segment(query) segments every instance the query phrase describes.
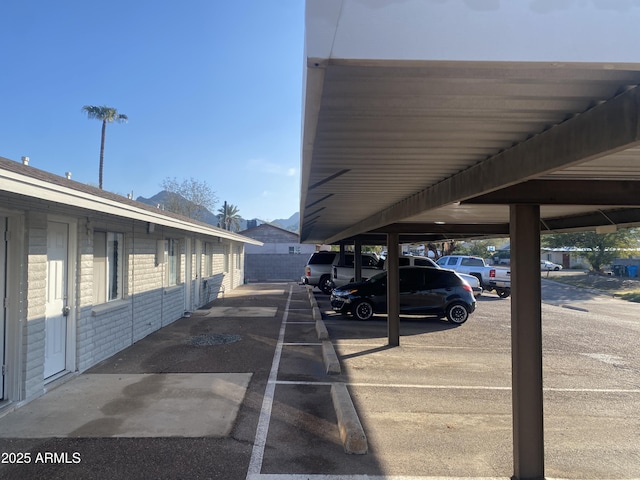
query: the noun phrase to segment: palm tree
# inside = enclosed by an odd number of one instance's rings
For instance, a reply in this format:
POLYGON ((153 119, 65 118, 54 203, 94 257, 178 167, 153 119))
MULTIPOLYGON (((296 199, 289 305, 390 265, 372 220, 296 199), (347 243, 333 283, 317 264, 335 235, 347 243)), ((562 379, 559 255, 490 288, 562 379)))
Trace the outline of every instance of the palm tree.
POLYGON ((238 207, 232 204, 228 204, 225 200, 223 207, 218 210, 220 219, 219 222, 219 227, 228 230, 238 231, 240 228, 240 222, 241 218, 239 214, 239 210, 238 207))
POLYGON ((118 113, 115 108, 104 106, 95 106, 85 105, 82 109, 87 115, 89 119, 96 119, 102 121, 102 129, 100 153, 99 168, 99 188, 103 189, 103 177, 104 155, 104 149, 106 133, 106 124, 116 122, 121 123, 125 122, 129 119, 126 115, 118 113))

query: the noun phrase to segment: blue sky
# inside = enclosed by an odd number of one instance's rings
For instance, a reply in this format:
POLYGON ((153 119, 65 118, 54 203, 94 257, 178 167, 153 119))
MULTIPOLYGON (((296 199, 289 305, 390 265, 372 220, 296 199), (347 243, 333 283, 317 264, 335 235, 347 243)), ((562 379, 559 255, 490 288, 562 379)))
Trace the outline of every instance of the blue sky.
POLYGON ((112 0, 105 2, 81 0, 3 0, 0 4, 0 156, 18 161, 28 155, 32 166, 62 176, 69 170, 76 181, 97 185, 101 123, 90 119, 81 111, 83 105, 107 105, 130 117, 127 124, 108 124, 105 151, 104 189, 115 193, 149 197, 160 191, 164 178, 197 179, 208 183, 218 198, 217 210, 225 200, 239 207, 242 217, 268 219, 287 218, 299 209, 301 112, 304 29, 304 2, 300 0, 112 0))

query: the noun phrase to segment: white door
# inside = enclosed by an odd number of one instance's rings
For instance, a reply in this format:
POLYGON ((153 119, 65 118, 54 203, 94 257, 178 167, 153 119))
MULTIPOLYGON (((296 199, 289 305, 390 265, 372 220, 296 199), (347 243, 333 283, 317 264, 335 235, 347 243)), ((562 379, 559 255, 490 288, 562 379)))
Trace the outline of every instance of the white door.
MULTIPOLYGON (((5 293, 6 269, 6 231, 7 219, 4 217, 0 217, 0 295, 3 295, 0 299, 4 298, 5 293)), ((3 303, 0 307, 0 364, 5 366, 5 355, 6 309, 3 303)), ((5 368, 0 373, 0 400, 5 399, 5 368)))
POLYGON ((49 222, 47 236, 47 295, 45 315, 45 350, 44 377, 48 378, 66 369, 67 327, 67 317, 65 311, 67 304, 68 237, 68 224, 56 222, 49 222))

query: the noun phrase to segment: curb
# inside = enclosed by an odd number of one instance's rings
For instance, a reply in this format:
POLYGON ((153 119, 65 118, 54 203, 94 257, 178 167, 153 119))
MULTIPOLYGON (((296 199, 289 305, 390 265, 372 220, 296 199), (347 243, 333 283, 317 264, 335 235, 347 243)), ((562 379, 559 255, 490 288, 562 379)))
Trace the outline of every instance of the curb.
MULTIPOLYGON (((367 439, 346 386, 342 383, 334 383, 331 387, 331 395, 337 419, 339 434, 346 454, 365 454, 369 451, 367 439)), ((312 316, 315 321, 315 327, 318 339, 322 341, 322 355, 327 374, 341 374, 341 367, 333 345, 329 339, 329 335, 316 299, 312 292, 312 287, 307 286, 312 312, 312 316)))
POLYGON ((307 293, 310 299, 313 298, 315 298, 313 294, 313 287, 310 285, 305 285, 305 287, 307 291, 307 293))
POLYGON ((316 322, 315 327, 318 339, 321 340, 328 340, 329 336, 328 331, 325 324, 323 320, 319 319, 316 322))
POLYGON ((342 442, 346 453, 351 454, 366 454, 368 450, 368 444, 367 439, 346 386, 341 383, 334 383, 331 388, 331 395, 338 421, 338 425, 340 436, 342 442))
POLYGON ((326 374, 341 374, 341 368, 336 354, 332 343, 328 340, 322 340, 322 349, 323 359, 326 369, 326 374))

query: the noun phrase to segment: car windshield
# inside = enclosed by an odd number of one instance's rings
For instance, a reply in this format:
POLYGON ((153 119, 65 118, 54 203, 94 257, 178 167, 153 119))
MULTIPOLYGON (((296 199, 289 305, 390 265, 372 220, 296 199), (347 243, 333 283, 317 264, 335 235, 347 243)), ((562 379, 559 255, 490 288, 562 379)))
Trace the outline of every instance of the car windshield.
POLYGON ((366 281, 370 283, 377 283, 385 280, 386 278, 386 270, 382 272, 378 273, 368 278, 366 281))

